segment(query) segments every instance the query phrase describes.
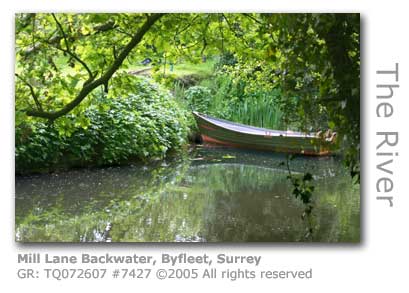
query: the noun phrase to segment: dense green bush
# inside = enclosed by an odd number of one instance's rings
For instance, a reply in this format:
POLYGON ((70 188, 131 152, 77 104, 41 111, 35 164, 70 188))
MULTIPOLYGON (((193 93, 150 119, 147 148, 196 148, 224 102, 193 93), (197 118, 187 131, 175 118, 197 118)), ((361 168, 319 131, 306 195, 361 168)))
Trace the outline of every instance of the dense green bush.
POLYGON ((120 96, 115 98, 102 94, 98 97, 95 97, 85 111, 79 115, 75 113, 66 116, 55 121, 51 124, 43 120, 27 120, 16 126, 16 172, 23 172, 27 170, 40 169, 58 166, 87 165, 92 164, 99 165, 120 163, 130 159, 163 158, 171 150, 179 149, 184 145, 188 131, 187 112, 178 105, 170 94, 143 79, 131 78, 134 94, 120 96))
POLYGON ((207 87, 199 86, 194 86, 187 89, 184 94, 185 98, 189 105, 191 105, 193 109, 202 113, 206 113, 209 109, 211 106, 212 99, 212 95, 211 91, 207 87))
POLYGON ((215 65, 216 69, 220 69, 225 66, 235 66, 238 62, 237 58, 236 57, 233 52, 226 51, 220 55, 218 62, 215 65))
POLYGON ((163 72, 158 70, 159 71, 155 71, 152 75, 152 77, 155 81, 156 82, 161 84, 167 88, 171 88, 177 79, 177 75, 175 74, 169 73, 165 75, 164 76, 163 72))

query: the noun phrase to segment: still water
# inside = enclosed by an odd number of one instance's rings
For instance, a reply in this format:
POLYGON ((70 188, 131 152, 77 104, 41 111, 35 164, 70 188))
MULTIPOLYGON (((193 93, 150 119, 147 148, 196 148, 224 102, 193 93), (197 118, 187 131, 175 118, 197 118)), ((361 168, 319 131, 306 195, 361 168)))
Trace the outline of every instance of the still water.
POLYGON ((251 242, 360 242, 360 185, 354 184, 339 159, 335 157, 297 157, 289 162, 293 175, 300 176, 306 172, 312 173, 314 186, 312 214, 306 216, 304 203, 292 194, 293 186, 287 178, 288 172, 282 162, 286 162, 286 155, 219 148, 198 147, 185 157, 147 165, 75 170, 50 174, 16 177, 16 240, 22 242, 251 242))

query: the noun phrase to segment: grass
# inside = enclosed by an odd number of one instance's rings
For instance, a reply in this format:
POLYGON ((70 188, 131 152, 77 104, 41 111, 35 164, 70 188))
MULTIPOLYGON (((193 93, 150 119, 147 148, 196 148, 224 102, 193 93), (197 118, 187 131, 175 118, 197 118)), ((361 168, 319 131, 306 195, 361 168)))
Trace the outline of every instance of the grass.
POLYGON ((192 75, 193 74, 199 75, 204 77, 208 77, 212 75, 214 68, 214 62, 210 61, 205 62, 197 64, 191 64, 187 63, 181 64, 176 64, 172 73, 178 76, 192 75))
MULTIPOLYGON (((197 75, 203 78, 209 77, 213 74, 214 66, 215 62, 211 60, 207 61, 208 62, 194 64, 190 63, 184 63, 174 64, 172 72, 170 63, 166 65, 166 74, 171 74, 177 77, 180 77, 190 75, 197 75)), ((127 68, 127 71, 137 71, 149 68, 152 66, 148 65, 146 66, 142 65, 132 65, 127 68)), ((163 72, 163 64, 158 71, 163 72)))

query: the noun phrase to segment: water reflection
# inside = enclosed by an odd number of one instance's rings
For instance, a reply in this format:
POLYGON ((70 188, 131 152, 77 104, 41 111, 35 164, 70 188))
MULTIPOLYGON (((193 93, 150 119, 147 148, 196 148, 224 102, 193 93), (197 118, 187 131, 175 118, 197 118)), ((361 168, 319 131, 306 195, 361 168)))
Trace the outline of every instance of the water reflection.
POLYGON ((300 157, 293 160, 291 166, 293 173, 303 174, 306 170, 314 174, 314 224, 301 219, 305 208, 302 202, 293 196, 291 183, 287 179, 286 167, 280 167, 280 162, 285 161, 285 156, 266 153, 242 151, 227 149, 212 149, 204 148, 195 150, 189 157, 149 166, 132 166, 113 168, 71 171, 50 175, 42 175, 16 178, 16 237, 17 241, 37 242, 66 241, 70 242, 87 241, 137 242, 144 241, 194 242, 293 241, 348 242, 359 242, 360 228, 360 213, 359 186, 353 185, 347 173, 336 158, 318 158, 300 157), (312 224, 314 232, 305 237, 312 224), (107 224, 111 225, 107 232, 107 224))

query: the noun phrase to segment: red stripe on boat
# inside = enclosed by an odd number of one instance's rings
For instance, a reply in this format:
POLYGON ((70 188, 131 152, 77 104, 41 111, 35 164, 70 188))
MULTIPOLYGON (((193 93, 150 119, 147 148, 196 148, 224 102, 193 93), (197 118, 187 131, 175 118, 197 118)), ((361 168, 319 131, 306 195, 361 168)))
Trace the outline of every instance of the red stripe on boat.
POLYGON ((211 131, 215 130, 215 129, 209 126, 205 125, 202 125, 200 126, 206 129, 211 131))
POLYGON ((213 138, 210 137, 202 134, 203 141, 210 143, 218 144, 233 147, 242 147, 239 145, 234 143, 223 141, 213 138))

